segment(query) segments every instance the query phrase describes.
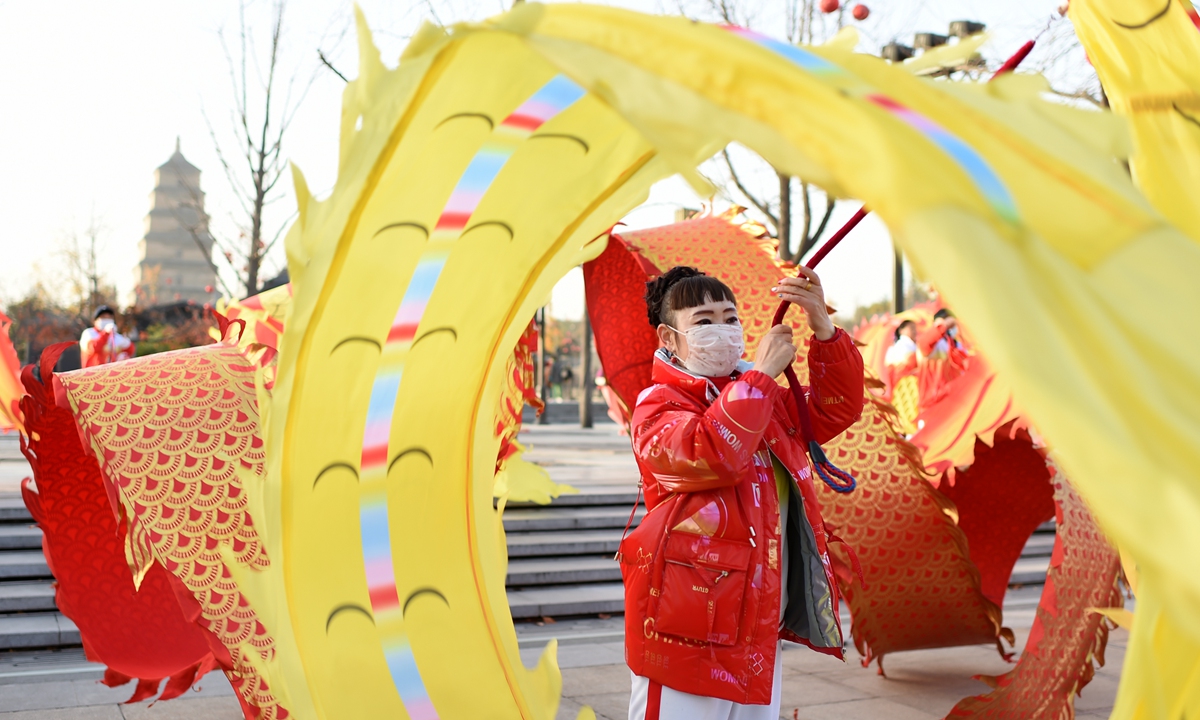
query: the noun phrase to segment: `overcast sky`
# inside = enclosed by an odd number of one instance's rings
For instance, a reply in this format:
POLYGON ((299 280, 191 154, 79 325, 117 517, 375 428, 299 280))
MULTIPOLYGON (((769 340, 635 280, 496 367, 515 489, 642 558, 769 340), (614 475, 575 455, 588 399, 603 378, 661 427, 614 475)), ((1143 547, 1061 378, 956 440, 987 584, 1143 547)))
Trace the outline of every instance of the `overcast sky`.
MULTIPOLYGON (((220 170, 204 116, 211 118, 219 140, 232 146, 228 68, 218 33, 236 33, 236 0, 138 0, 39 2, 0 1, 0 143, 0 305, 22 295, 36 279, 56 282, 57 248, 73 233, 82 234, 95 217, 104 249, 101 270, 124 294, 130 291, 155 169, 171 155, 178 135, 184 155, 204 172, 202 183, 216 234, 234 234, 235 200, 220 170)), ((285 143, 285 153, 303 169, 314 192, 329 190, 335 179, 341 80, 317 63, 319 47, 343 73, 353 76, 356 64, 351 3, 344 0, 292 0, 288 7, 284 63, 297 71, 300 84, 313 80, 285 143)), ((913 31, 945 32, 949 21, 968 18, 987 22, 993 38, 986 54, 1001 58, 1050 27, 1043 40, 1070 34, 1068 22, 1054 19, 1057 0, 864 0, 873 13, 860 27, 864 36, 861 50, 871 52, 894 37, 910 43, 913 31)), ((843 311, 890 296, 890 242, 882 225, 868 222, 821 267, 832 299, 843 311)), ((443 23, 489 16, 504 9, 500 0, 360 1, 385 59, 391 65, 420 21, 433 15, 443 23)), ((671 223, 676 206, 701 203, 677 178, 657 185, 648 203, 626 219, 632 228, 671 223)), ((760 30, 771 33, 781 1, 744 0, 760 30)), ((556 314, 577 315, 578 278, 564 283, 555 297, 556 314)), ((280 226, 295 208, 289 186, 273 207, 268 226, 280 226)), ((650 12, 678 11, 677 0, 624 1, 621 5, 650 12)), ((264 32, 269 4, 257 0, 249 6, 251 20, 264 32)), ((268 272, 282 268, 283 255, 271 254, 268 272)), ((699 14, 698 0, 685 0, 682 7, 699 14)))

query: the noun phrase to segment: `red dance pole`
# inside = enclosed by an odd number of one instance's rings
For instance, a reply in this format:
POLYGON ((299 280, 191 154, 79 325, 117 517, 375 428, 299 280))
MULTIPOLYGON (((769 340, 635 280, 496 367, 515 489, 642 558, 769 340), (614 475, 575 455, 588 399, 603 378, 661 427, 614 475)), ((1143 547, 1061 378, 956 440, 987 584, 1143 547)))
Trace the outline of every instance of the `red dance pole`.
POLYGON ((1002 75, 1014 71, 1020 64, 1030 53, 1035 45, 1035 41, 1031 40, 1027 42, 997 70, 989 81, 994 80, 1002 75))

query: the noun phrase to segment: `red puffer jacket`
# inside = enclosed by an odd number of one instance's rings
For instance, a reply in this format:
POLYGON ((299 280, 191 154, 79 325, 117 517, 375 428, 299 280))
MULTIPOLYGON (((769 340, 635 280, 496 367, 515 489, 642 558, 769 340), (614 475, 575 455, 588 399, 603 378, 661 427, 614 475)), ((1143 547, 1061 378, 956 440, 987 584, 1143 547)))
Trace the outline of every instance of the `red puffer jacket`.
MULTIPOLYGON (((748 704, 767 704, 771 699, 772 670, 779 638, 800 642, 822 652, 842 658, 842 635, 837 611, 839 594, 826 547, 830 539, 819 510, 808 459, 796 424, 792 394, 763 373, 745 368, 718 394, 716 384, 676 366, 661 349, 654 359, 653 385, 640 395, 632 419, 633 443, 649 510, 641 525, 623 540, 619 554, 625 587, 626 660, 633 672, 678 691, 748 704), (786 529, 782 525, 773 465, 777 461, 793 478, 786 529), (786 582, 788 600, 781 624, 781 585, 786 582), (782 574, 783 544, 787 543, 787 578, 782 574)), ((863 404, 863 361, 849 336, 840 329, 830 341, 813 341, 808 355, 811 383, 807 396, 817 441, 825 443, 857 421, 863 404)))

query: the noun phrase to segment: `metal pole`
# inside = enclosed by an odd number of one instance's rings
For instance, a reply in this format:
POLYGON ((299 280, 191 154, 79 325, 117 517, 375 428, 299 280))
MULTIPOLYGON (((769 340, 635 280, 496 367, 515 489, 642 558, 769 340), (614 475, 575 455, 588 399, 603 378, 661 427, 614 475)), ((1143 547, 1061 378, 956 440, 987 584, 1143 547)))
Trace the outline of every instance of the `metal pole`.
POLYGON ((895 250, 894 277, 893 289, 894 299, 894 310, 896 314, 905 311, 904 280, 904 263, 902 254, 898 247, 895 250))
POLYGON ((548 393, 548 380, 546 368, 547 355, 546 336, 546 309, 543 307, 537 311, 536 318, 538 326, 538 357, 537 376, 539 397, 543 405, 543 412, 538 416, 537 424, 543 425, 549 423, 548 393))
POLYGON ((580 405, 580 424, 582 428, 593 428, 593 423, 591 398, 593 393, 594 379, 592 375, 592 331, 585 298, 582 325, 582 373, 580 405))

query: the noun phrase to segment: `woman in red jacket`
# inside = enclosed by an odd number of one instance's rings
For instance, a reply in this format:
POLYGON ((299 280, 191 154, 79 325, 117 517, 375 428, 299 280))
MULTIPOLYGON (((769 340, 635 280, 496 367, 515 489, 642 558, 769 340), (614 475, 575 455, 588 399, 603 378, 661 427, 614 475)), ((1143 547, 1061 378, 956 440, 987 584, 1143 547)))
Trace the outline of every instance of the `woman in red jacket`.
MULTIPOLYGON (((634 675, 629 720, 775 720, 780 716, 781 638, 841 658, 843 641, 838 614, 838 591, 827 549, 830 538, 821 516, 791 394, 774 381, 797 355, 790 326, 776 326, 759 342, 752 365, 741 360, 743 341, 734 295, 725 284, 692 268, 676 267, 647 285, 648 316, 660 339, 652 372, 653 385, 640 394, 631 419, 633 442, 649 514, 622 543, 619 555, 625 584, 626 660, 634 675)), ((808 353, 811 384, 806 395, 817 442, 829 441, 854 423, 862 412, 864 363, 848 335, 829 319, 819 277, 803 267, 799 278, 784 278, 771 292, 803 308, 815 336, 808 353)))

